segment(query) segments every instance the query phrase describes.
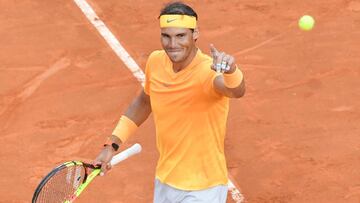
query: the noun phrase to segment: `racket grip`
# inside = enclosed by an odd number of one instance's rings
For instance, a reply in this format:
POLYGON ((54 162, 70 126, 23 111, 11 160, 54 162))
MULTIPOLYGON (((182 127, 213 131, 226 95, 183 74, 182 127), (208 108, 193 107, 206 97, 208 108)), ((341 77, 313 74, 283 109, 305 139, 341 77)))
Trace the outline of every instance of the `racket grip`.
POLYGON ((140 144, 136 143, 136 144, 114 156, 111 161, 110 164, 113 166, 126 159, 132 156, 141 152, 142 148, 140 144))

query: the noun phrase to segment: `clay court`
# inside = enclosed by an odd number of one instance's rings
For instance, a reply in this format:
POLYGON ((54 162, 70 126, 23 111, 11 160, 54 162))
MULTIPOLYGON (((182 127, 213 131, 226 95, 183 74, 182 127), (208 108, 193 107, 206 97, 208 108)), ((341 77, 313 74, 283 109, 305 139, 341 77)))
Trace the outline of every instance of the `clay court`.
MULTIPOLYGON (((296 0, 292 1, 228 0, 218 1, 210 0, 186 1, 195 9, 199 16, 200 38, 197 43, 201 50, 209 54, 209 44, 213 43, 217 48, 234 55, 246 78, 247 92, 243 98, 231 101, 226 141, 225 146, 229 172, 245 198, 246 203, 300 203, 304 202, 325 203, 360 202, 360 11, 360 2, 356 0, 296 0), (316 20, 315 28, 309 32, 301 31, 297 26, 297 20, 304 14, 312 15, 316 20)), ((38 0, 4 1, 0 2, 0 45, 0 139, 1 149, 0 202, 10 203, 30 202, 34 191, 41 179, 54 167, 65 161, 74 160, 92 161, 102 148, 102 144, 111 133, 121 115, 135 96, 141 89, 141 85, 72 0, 61 0, 44 1, 38 0)), ((158 155, 155 146, 155 133, 152 115, 125 146, 140 143, 143 147, 143 152, 119 165, 106 176, 97 178, 75 202, 99 203, 143 203, 152 202, 155 167, 158 155)), ((161 49, 157 16, 165 1, 125 0, 88 0, 90 5, 143 70, 148 56, 153 50, 161 49)), ((229 196, 228 203, 234 203, 229 196)))

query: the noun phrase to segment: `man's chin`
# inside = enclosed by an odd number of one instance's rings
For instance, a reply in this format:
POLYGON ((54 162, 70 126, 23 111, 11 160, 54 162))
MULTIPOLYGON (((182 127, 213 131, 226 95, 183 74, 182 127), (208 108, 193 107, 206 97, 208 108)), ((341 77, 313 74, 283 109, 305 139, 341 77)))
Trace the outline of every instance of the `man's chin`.
POLYGON ((183 61, 182 60, 177 58, 171 58, 170 56, 170 60, 174 63, 178 63, 183 61))
POLYGON ((182 61, 182 57, 181 57, 177 55, 168 54, 169 59, 173 62, 176 63, 181 62, 182 61))

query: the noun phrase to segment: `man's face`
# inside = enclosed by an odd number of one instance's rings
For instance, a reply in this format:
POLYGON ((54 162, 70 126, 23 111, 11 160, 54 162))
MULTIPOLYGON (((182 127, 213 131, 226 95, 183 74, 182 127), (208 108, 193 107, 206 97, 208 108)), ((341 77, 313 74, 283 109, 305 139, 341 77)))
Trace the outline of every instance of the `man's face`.
POLYGON ((187 59, 191 52, 195 47, 195 39, 197 38, 197 34, 191 31, 190 29, 186 28, 161 28, 161 40, 162 46, 165 51, 172 62, 178 63, 182 62, 187 59))

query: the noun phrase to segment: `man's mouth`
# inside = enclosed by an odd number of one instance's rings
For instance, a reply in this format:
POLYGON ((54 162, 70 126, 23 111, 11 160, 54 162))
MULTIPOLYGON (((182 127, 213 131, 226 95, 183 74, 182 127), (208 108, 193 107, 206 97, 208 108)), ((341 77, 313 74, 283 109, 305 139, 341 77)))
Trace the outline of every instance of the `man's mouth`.
POLYGON ((183 51, 180 49, 168 49, 167 52, 170 53, 177 53, 183 51))

